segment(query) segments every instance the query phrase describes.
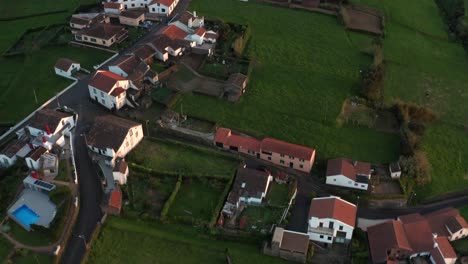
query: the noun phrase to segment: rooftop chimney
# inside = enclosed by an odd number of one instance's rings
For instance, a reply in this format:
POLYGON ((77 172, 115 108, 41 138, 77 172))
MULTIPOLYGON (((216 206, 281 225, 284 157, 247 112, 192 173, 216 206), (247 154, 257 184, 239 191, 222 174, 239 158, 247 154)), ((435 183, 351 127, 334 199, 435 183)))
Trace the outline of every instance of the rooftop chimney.
POLYGON ((39 178, 36 171, 32 171, 31 174, 34 179, 39 179, 39 178))
POLYGON ((52 134, 51 133, 51 132, 50 128, 48 124, 45 125, 45 126, 47 134, 48 135, 52 134))
POLYGON ((46 143, 47 141, 46 137, 44 135, 42 138, 43 143, 46 143))
POLYGON ((197 11, 193 11, 193 16, 196 17, 197 17, 196 12, 197 11))

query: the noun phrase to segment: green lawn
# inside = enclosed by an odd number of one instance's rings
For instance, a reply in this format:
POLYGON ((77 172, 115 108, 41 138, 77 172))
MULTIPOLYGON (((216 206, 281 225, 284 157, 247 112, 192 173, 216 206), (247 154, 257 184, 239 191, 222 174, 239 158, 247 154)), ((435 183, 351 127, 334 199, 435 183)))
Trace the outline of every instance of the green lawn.
MULTIPOLYGON (((161 210, 164 204, 172 192, 174 188, 176 180, 174 177, 157 177, 152 175, 148 175, 140 173, 132 172, 130 178, 129 176, 126 190, 130 201, 130 210, 138 212, 146 212, 153 216, 159 216, 161 210)), ((124 211, 128 213, 128 210, 124 211)))
POLYGON ((239 220, 243 218, 246 220, 246 228, 260 231, 261 229, 269 230, 273 224, 277 224, 281 218, 284 208, 271 207, 267 206, 249 206, 243 210, 239 219, 239 220))
POLYGON ((355 89, 359 79, 359 70, 368 67, 371 62, 371 57, 361 53, 360 43, 354 43, 342 26, 335 18, 319 14, 263 5, 227 0, 196 0, 191 3, 190 10, 195 10, 204 16, 219 17, 227 22, 248 23, 252 30, 252 37, 247 48, 247 52, 255 66, 245 94, 238 103, 232 104, 205 96, 195 95, 185 95, 173 109, 178 110, 182 108, 185 114, 217 122, 223 126, 236 129, 260 136, 268 136, 316 148, 319 158, 345 157, 374 162, 386 162, 397 159, 399 152, 399 139, 397 135, 377 132, 373 129, 347 126, 339 128, 336 121, 344 101, 348 96, 356 94, 355 89))
POLYGON ((7 209, 13 201, 18 190, 18 188, 22 183, 23 178, 24 179, 25 175, 21 172, 17 166, 14 166, 7 169, 0 170, 0 177, 2 178, 0 181, 0 220, 6 215, 7 209))
POLYGON ((286 207, 289 201, 290 189, 288 184, 279 184, 275 182, 271 183, 266 197, 269 205, 280 207, 286 207))
POLYGON ((7 239, 0 235, 0 260, 3 261, 4 261, 13 249, 13 246, 7 239))
MULTIPOLYGON (((92 65, 96 65, 111 56, 111 54, 95 50, 74 48, 66 46, 50 46, 28 52, 26 56, 18 56, 6 58, 0 56, 0 71, 2 75, 0 82, 0 122, 17 122, 26 116, 44 102, 66 87, 71 81, 55 75, 53 67, 57 59, 61 57, 68 57, 81 63, 83 67, 92 70, 92 65), (37 105, 34 98, 33 89, 35 89, 38 100, 37 105)), ((5 51, 16 42, 22 33, 29 28, 44 26, 57 23, 68 23, 68 18, 71 13, 80 3, 84 4, 96 2, 89 0, 54 1, 48 0, 39 3, 24 0, 16 1, 0 0, 1 17, 9 17, 43 12, 62 9, 69 9, 68 13, 63 13, 10 21, 0 21, 0 54, 5 51)))
POLYGON ((12 263, 19 264, 47 264, 54 263, 55 258, 53 256, 41 254, 26 250, 24 250, 23 253, 17 252, 12 259, 12 263))
POLYGON ((432 183, 419 188, 418 196, 425 197, 463 189, 468 187, 468 138, 465 126, 468 119, 468 108, 465 104, 468 100, 468 62, 466 53, 460 43, 448 42, 448 35, 434 0, 403 1, 355 0, 353 2, 359 2, 377 7, 386 12, 386 36, 384 40, 384 52, 386 65, 385 92, 385 100, 389 104, 396 99, 400 99, 417 103, 433 109, 439 116, 439 120, 430 126, 423 139, 423 148, 427 153, 433 168, 432 183))
POLYGON ((215 208, 218 203, 221 194, 226 183, 214 180, 206 181, 194 180, 190 182, 190 179, 186 179, 183 183, 176 197, 171 206, 168 214, 170 217, 179 216, 202 220, 207 222, 211 220, 211 218, 214 213, 215 208))
POLYGON ((87 263, 161 263, 159 264, 173 263, 195 264, 202 263, 208 264, 213 263, 226 263, 225 250, 228 249, 232 263, 255 263, 259 264, 266 263, 270 264, 281 263, 287 263, 280 259, 267 256, 260 253, 260 249, 253 245, 246 243, 237 243, 218 240, 214 240, 197 230, 187 226, 163 225, 121 218, 109 217, 99 237, 93 245, 87 263))
POLYGON ((176 172, 185 175, 198 174, 220 176, 231 177, 239 164, 239 161, 218 151, 194 146, 167 140, 153 139, 149 140, 145 139, 138 146, 129 157, 129 161, 152 169, 156 171, 165 172, 176 172))
POLYGON ((44 246, 51 245, 54 241, 51 237, 51 236, 38 232, 34 231, 29 232, 12 220, 9 221, 9 225, 11 228, 9 234, 17 240, 26 245, 31 246, 44 246))
POLYGON ((55 180, 68 182, 70 179, 70 175, 68 175, 67 168, 67 164, 65 164, 69 161, 65 160, 60 160, 59 163, 59 170, 58 174, 55 178, 55 180))

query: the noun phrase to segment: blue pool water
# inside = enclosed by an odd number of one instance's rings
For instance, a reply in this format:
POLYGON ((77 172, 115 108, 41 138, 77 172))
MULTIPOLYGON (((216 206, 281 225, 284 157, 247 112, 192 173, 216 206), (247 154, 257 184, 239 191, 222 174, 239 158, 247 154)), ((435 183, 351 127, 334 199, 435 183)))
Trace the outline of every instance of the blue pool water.
POLYGON ((28 207, 25 205, 23 205, 17 209, 13 212, 13 214, 17 220, 21 222, 24 226, 29 227, 31 226, 29 225, 36 223, 40 217, 39 215, 38 215, 28 207))

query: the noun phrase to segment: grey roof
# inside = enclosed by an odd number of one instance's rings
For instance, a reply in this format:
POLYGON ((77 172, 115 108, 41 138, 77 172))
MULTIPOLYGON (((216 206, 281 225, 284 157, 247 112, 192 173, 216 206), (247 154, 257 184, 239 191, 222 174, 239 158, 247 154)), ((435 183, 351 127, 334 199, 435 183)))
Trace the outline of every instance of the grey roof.
POLYGON ((89 132, 86 137, 87 143, 88 145, 102 149, 109 148, 113 149, 116 151, 120 148, 127 134, 131 128, 142 125, 141 124, 125 119, 118 117, 110 115, 106 115, 102 116, 99 116, 95 118, 94 124, 89 132))
POLYGON ((60 122, 63 118, 67 118, 73 115, 66 113, 58 111, 51 109, 43 109, 39 111, 28 121, 28 126, 44 131, 46 130, 46 125, 48 125, 52 133, 56 130, 60 122))
POLYGON ((236 204, 240 197, 262 198, 262 194, 265 189, 267 185, 269 176, 266 172, 253 169, 243 168, 239 168, 237 172, 236 177, 232 186, 231 192, 229 193, 227 201, 231 203, 236 204))

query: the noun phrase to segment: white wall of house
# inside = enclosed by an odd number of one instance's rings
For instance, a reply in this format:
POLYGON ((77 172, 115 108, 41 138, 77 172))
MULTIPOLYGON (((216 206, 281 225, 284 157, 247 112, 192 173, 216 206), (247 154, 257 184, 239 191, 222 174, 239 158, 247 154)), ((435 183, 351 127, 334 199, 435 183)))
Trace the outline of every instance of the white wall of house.
POLYGON ((326 180, 326 184, 344 187, 352 188, 362 190, 367 190, 368 188, 368 184, 366 183, 360 183, 356 182, 353 180, 348 178, 343 175, 338 175, 334 176, 327 176, 326 180))
POLYGON ((132 18, 121 16, 119 16, 119 22, 124 25, 135 26, 135 27, 139 26, 139 24, 145 20, 144 15, 139 16, 141 17, 136 18, 132 18))
POLYGON ((122 97, 116 98, 110 94, 115 88, 120 87, 121 87, 126 90, 129 88, 130 84, 128 80, 121 80, 123 81, 118 81, 111 90, 107 93, 104 92, 95 87, 88 85, 89 94, 91 98, 108 109, 112 109, 115 105, 116 109, 120 109, 124 104, 119 103, 122 101, 124 101, 125 97, 125 93, 121 93, 122 97))
POLYGON ((127 92, 124 92, 118 95, 119 96, 114 96, 110 95, 109 97, 112 105, 115 105, 117 110, 121 108, 125 105, 126 93, 127 92))
POLYGON ((320 219, 316 217, 311 217, 308 222, 308 233, 311 240, 327 243, 333 243, 333 241, 336 236, 338 231, 346 233, 345 240, 351 240, 354 228, 351 226, 338 220, 330 218, 324 218, 320 219), (331 241, 326 234, 321 234, 318 232, 314 232, 314 228, 320 228, 320 224, 322 224, 322 228, 328 228, 333 230, 332 235, 331 241), (334 223, 332 224, 332 228, 330 228, 330 223, 334 223))
POLYGON ((15 154, 13 157, 8 157, 7 155, 1 154, 0 155, 0 167, 9 167, 15 164, 17 160, 17 158, 15 154))
POLYGON ((122 10, 123 10, 123 5, 122 7, 118 9, 112 8, 104 8, 104 12, 107 14, 110 14, 119 15, 122 10))
POLYGON ((449 234, 451 234, 448 238, 449 241, 454 241, 463 238, 468 237, 468 228, 463 228, 460 230, 453 233, 447 228, 447 232, 448 230, 449 234))
POLYGON ((160 60, 164 62, 168 60, 169 56, 168 52, 166 51, 163 52, 165 53, 161 53, 161 52, 157 50, 155 53, 155 57, 160 60))
POLYGON ((142 125, 138 125, 130 129, 126 136, 126 137, 121 146, 115 154, 119 157, 125 157, 133 148, 137 146, 139 142, 143 139, 143 134, 142 125))
MULTIPOLYGON (((154 3, 156 4, 150 5, 148 7, 150 13, 154 13, 156 14, 170 16, 176 4, 175 5, 173 4, 170 6, 166 6, 162 4, 158 3, 154 3)), ((175 1, 174 3, 176 3, 175 1)))
POLYGON ((273 152, 269 155, 262 152, 260 154, 260 158, 262 159, 273 163, 284 167, 289 167, 300 171, 309 172, 311 170, 313 163, 315 157, 312 157, 311 160, 307 160, 301 159, 294 157, 273 152))
POLYGON ((62 76, 66 78, 70 78, 72 76, 72 72, 78 70, 80 70, 80 64, 76 63, 73 63, 67 71, 63 71, 63 70, 56 67, 54 67, 55 71, 56 74, 62 76))
POLYGON ((40 167, 40 158, 37 160, 36 161, 29 157, 26 157, 25 160, 28 167, 32 170, 38 170, 40 167))
POLYGON ((124 71, 118 66, 117 65, 113 65, 108 67, 110 71, 116 74, 126 78, 127 76, 128 78, 128 74, 124 71))
POLYGON ((195 34, 191 34, 189 35, 184 39, 188 39, 187 40, 195 42, 197 45, 201 45, 203 44, 203 40, 204 40, 203 36, 200 36, 195 34))
POLYGON ((114 181, 118 181, 120 185, 123 185, 127 183, 128 169, 128 167, 125 173, 123 173, 114 171, 113 174, 114 181))

